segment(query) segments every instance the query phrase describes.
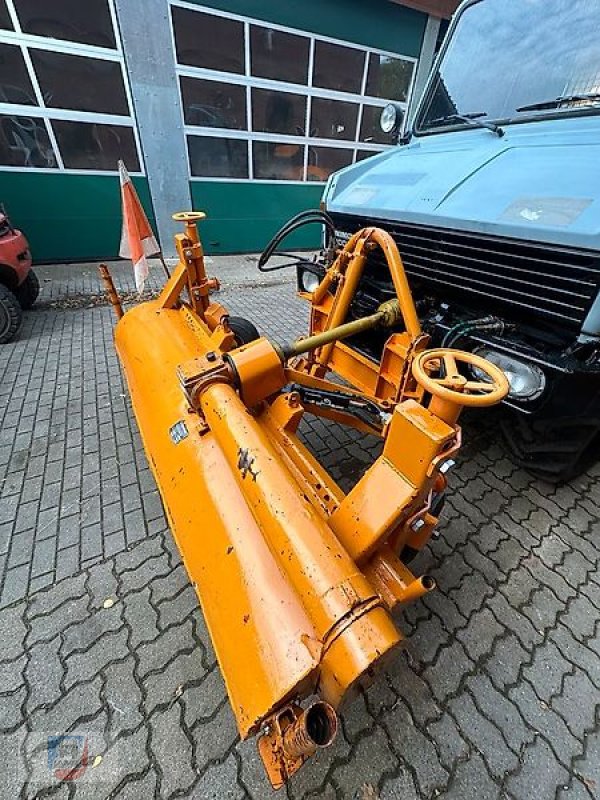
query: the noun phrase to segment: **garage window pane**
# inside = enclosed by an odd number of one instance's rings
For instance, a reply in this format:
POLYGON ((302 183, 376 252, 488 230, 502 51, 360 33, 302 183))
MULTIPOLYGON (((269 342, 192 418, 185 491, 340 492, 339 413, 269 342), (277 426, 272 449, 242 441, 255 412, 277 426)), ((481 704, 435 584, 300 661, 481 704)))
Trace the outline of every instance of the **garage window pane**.
POLYGON ((0 119, 0 164, 7 166, 49 168, 53 168, 57 166, 55 155, 48 137, 46 128, 43 120, 26 117, 2 115, 0 119))
POLYGON ((372 151, 371 151, 360 150, 356 151, 356 162, 361 161, 367 158, 377 155, 379 153, 372 151))
POLYGON ((366 90, 366 94, 371 96, 400 101, 406 101, 408 96, 414 66, 412 62, 376 54, 370 54, 366 90))
POLYGON ((29 49, 44 98, 46 106, 53 108, 60 108, 123 115, 129 115, 129 109, 120 65, 116 62, 46 51, 29 49))
POLYGON ((30 105, 37 105, 32 85, 27 70, 21 49, 17 46, 6 44, 0 44, 0 102, 30 105))
POLYGON ((308 162, 307 180, 312 181, 324 181, 328 178, 330 174, 352 163, 353 157, 353 151, 349 149, 340 149, 325 147, 309 147, 308 162))
POLYGON ((306 97, 297 94, 280 92, 264 89, 252 89, 252 118, 253 130, 271 133, 279 133, 293 135, 304 135, 306 119, 306 97))
POLYGON ((253 165, 255 178, 269 180, 290 180, 299 181, 303 180, 304 170, 304 145, 267 142, 253 142, 253 165))
POLYGON ((310 135, 319 138, 337 139, 355 141, 358 110, 358 105, 353 103, 321 98, 313 98, 311 109, 310 135))
POLYGON ((21 26, 24 32, 32 34, 114 49, 116 46, 114 32, 108 4, 108 0, 14 0, 15 5, 21 26))
POLYGON ((201 177, 215 177, 248 178, 248 149, 246 140, 230 139, 219 137, 211 137, 187 136, 190 167, 192 176, 201 177))
POLYGON ((363 111, 360 130, 360 141, 379 144, 394 144, 394 136, 392 132, 387 134, 382 131, 380 124, 380 119, 383 109, 380 107, 368 106, 364 106, 363 111))
POLYGON ((313 86, 350 93, 360 94, 366 53, 363 51, 323 41, 316 41, 315 48, 313 79, 313 86))
POLYGON ((247 130, 246 112, 246 92, 244 87, 234 84, 185 77, 181 77, 180 81, 185 122, 189 125, 247 130))
POLYGON ((0 29, 13 30, 13 26, 8 11, 5 0, 0 0, 0 29))
POLYGON ((118 160, 123 160, 130 171, 140 171, 140 166, 133 131, 130 127, 101 124, 53 120, 52 125, 65 168, 110 171, 116 171, 118 160))
POLYGON ((251 71, 253 76, 272 79, 290 83, 307 84, 308 76, 309 38, 258 26, 251 26, 251 71))
POLYGON ((177 60, 179 64, 241 74, 245 72, 244 59, 244 28, 243 23, 225 18, 177 7, 172 7, 172 15, 176 46, 177 60))

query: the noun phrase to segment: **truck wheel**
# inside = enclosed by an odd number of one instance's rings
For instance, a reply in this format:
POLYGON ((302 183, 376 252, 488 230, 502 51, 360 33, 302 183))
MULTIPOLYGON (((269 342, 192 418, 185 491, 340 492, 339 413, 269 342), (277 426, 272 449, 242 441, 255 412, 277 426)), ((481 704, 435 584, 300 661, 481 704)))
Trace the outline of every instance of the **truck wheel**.
POLYGON ((238 347, 256 340, 261 337, 254 324, 245 318, 236 316, 229 317, 229 325, 234 335, 238 347))
POLYGON ((22 309, 15 295, 9 289, 0 284, 0 345, 8 342, 17 334, 22 322, 22 309))
POLYGON ((40 285, 38 277, 33 270, 30 270, 25 279, 17 289, 15 293, 22 309, 26 310, 31 308, 37 299, 40 291, 40 285))
POLYGON ((519 414, 508 414, 501 420, 501 429, 508 447, 515 461, 533 475, 552 483, 563 483, 576 477, 598 460, 600 453, 600 418, 576 419, 540 420, 527 421, 519 414))

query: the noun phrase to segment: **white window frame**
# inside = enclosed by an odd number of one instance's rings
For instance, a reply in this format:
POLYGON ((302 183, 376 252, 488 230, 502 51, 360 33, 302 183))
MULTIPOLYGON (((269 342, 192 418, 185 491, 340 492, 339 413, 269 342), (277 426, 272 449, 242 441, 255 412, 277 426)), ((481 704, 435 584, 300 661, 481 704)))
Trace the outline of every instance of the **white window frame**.
POLYGON ((168 0, 170 29, 180 101, 181 121, 184 132, 190 182, 244 182, 310 185, 323 185, 324 182, 307 180, 308 160, 310 146, 354 151, 350 163, 357 163, 358 151, 384 152, 392 145, 380 144, 359 141, 364 106, 385 107, 391 100, 365 95, 370 57, 374 55, 403 60, 414 64, 406 100, 398 103, 405 115, 410 106, 416 78, 418 58, 284 26, 262 20, 240 15, 182 0, 168 0), (242 74, 183 65, 178 64, 173 20, 171 7, 177 7, 239 22, 244 25, 244 56, 245 68, 242 74), (246 130, 189 125, 185 122, 179 77, 197 78, 240 85, 246 88, 246 130), (250 45, 250 24, 303 37, 309 41, 308 79, 306 84, 297 84, 251 76, 250 45), (251 88, 262 88, 306 96, 307 102, 305 136, 266 133, 252 130, 251 88), (188 135, 246 140, 248 144, 248 178, 214 177, 192 176, 187 143, 188 135), (317 40, 361 51, 364 56, 363 71, 360 94, 318 88, 312 85, 315 48, 317 40), (256 179, 253 173, 252 145, 253 141, 297 144, 304 148, 303 180, 256 179), (357 123, 354 139, 345 140, 309 137, 308 133, 312 99, 316 97, 358 104, 357 123))
POLYGON ((114 0, 107 0, 116 44, 115 49, 29 34, 22 31, 13 0, 5 0, 14 31, 0 30, 0 43, 17 45, 21 50, 38 106, 0 103, 0 116, 20 116, 43 119, 49 140, 57 160, 57 167, 37 167, 0 165, 0 172, 18 172, 56 174, 99 175, 118 175, 117 164, 113 170, 78 169, 66 168, 51 124, 51 120, 60 120, 121 126, 132 129, 140 167, 139 171, 130 171, 133 176, 145 176, 141 145, 133 110, 133 104, 118 25, 114 0), (45 105, 42 92, 34 69, 29 50, 30 48, 115 62, 119 64, 129 111, 126 116, 49 107, 45 105))

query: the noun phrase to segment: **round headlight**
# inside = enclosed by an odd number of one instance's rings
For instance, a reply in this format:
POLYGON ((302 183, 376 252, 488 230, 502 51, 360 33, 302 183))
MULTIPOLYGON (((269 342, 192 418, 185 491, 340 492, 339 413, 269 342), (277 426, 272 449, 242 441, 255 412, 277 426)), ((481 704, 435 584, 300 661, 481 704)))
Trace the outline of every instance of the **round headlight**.
POLYGON ((399 123, 399 113, 397 107, 391 103, 384 107, 380 117, 380 126, 382 131, 387 134, 392 133, 399 123))
MULTIPOLYGON (((503 370, 510 384, 509 398, 532 401, 540 397, 545 388, 546 382, 544 372, 535 365, 521 361, 505 354, 486 348, 479 348, 474 353, 486 359, 503 370)), ((484 374, 476 368, 471 368, 477 379, 485 380, 484 374)))
POLYGON ((301 282, 302 288, 305 292, 309 293, 313 293, 320 284, 320 280, 318 276, 314 273, 305 269, 301 274, 301 282))

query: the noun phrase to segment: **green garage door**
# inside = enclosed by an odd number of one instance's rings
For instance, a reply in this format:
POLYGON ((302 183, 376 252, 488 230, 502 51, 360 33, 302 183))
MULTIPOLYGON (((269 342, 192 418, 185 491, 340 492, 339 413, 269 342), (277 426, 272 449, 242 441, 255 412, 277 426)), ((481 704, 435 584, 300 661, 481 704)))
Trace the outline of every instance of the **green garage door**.
MULTIPOLYGON (((274 0, 208 0, 202 4, 180 0, 152 0, 158 12, 139 19, 139 36, 149 43, 158 42, 157 26, 170 26, 159 59, 171 76, 172 93, 162 105, 169 113, 151 115, 155 94, 167 90, 159 81, 132 84, 138 107, 134 109, 127 70, 140 55, 122 52, 115 0, 0 0, 0 200, 29 238, 37 262, 111 258, 117 255, 121 223, 117 160, 123 157, 152 220, 151 190, 158 193, 165 180, 156 167, 146 176, 142 142, 135 121, 143 103, 148 117, 176 154, 186 153, 193 206, 209 213, 202 232, 208 252, 218 253, 260 250, 278 227, 299 210, 317 206, 326 180, 333 171, 386 148, 391 143, 377 128, 381 109, 390 100, 408 106, 427 16, 386 0, 305 0, 301 3, 284 3, 274 0)), ((314 247, 318 233, 307 231, 295 244, 314 247)), ((145 59, 159 58, 150 47, 141 49, 145 59)))

